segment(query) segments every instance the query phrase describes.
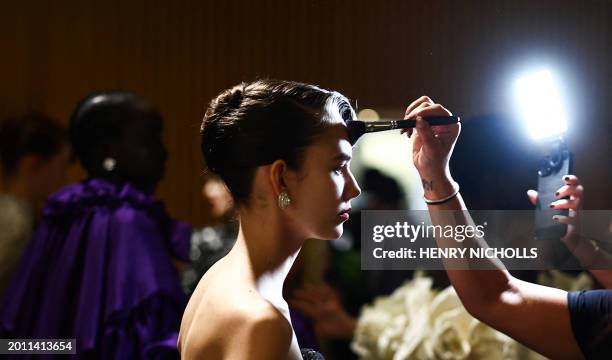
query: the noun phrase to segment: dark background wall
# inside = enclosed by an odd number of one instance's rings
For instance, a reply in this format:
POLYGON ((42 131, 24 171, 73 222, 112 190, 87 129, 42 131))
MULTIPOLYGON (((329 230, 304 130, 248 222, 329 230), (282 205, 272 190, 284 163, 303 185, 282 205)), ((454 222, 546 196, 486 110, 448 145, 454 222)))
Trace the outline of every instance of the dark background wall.
MULTIPOLYGON (((507 93, 515 73, 532 62, 550 64, 569 87, 572 105, 569 143, 576 155, 576 171, 588 185, 587 207, 610 208, 612 192, 608 187, 612 179, 610 103, 612 99, 612 24, 612 6, 610 1, 525 0, 403 1, 330 0, 278 1, 155 1, 82 0, 78 1, 2 1, 0 8, 0 117, 32 110, 44 111, 66 122, 76 101, 93 90, 122 88, 135 91, 159 107, 166 119, 165 139, 171 156, 159 193, 173 215, 200 225, 207 221, 206 207, 198 193, 204 178, 198 138, 199 123, 209 100, 221 90, 241 81, 267 76, 311 82, 341 91, 363 107, 397 109, 397 117, 411 100, 425 93, 465 118, 512 111, 507 93)), ((71 181, 80 179, 83 174, 77 167, 70 172, 71 181)), ((499 133, 499 141, 512 134, 499 133)))

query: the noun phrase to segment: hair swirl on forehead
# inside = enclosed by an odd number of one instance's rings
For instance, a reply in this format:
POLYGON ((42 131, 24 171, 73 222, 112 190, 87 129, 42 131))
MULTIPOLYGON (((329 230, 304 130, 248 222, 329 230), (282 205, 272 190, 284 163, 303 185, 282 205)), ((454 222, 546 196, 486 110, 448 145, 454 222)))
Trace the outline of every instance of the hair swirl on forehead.
POLYGON ((229 188, 237 204, 247 204, 249 198, 255 171, 258 166, 269 164, 279 159, 284 160, 290 168, 298 169, 301 165, 304 151, 326 127, 325 109, 335 105, 345 121, 354 118, 354 112, 347 98, 337 92, 325 90, 313 85, 279 80, 258 80, 250 83, 242 83, 222 92, 210 102, 200 129, 201 139, 201 149, 208 169, 221 177, 229 188))

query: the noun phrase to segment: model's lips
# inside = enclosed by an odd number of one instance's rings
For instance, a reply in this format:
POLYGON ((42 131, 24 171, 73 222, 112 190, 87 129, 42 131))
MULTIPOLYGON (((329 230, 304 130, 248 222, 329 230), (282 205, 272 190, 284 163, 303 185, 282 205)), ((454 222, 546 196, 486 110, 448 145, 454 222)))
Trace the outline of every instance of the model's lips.
POLYGON ((338 213, 340 215, 346 214, 350 214, 352 210, 351 208, 347 208, 343 210, 338 213))
POLYGON ((341 219, 342 221, 346 221, 348 220, 350 216, 351 208, 347 208, 347 209, 341 211, 338 215, 341 219))

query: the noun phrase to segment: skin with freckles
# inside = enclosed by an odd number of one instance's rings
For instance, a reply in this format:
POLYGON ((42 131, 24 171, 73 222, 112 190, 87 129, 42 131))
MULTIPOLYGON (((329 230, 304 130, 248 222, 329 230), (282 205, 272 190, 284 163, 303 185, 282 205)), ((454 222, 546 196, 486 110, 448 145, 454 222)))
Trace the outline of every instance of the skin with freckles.
POLYGON ((284 281, 304 241, 310 238, 329 240, 338 238, 342 233, 342 223, 347 220, 346 210, 350 209, 350 200, 359 195, 360 190, 349 168, 352 149, 344 122, 337 109, 331 107, 324 112, 326 127, 318 138, 305 149, 303 161, 299 169, 290 169, 283 160, 277 160, 270 164, 257 167, 252 187, 251 202, 237 207, 240 229, 236 243, 228 255, 216 263, 201 279, 185 311, 182 321, 178 345, 184 359, 301 359, 300 350, 290 324, 289 309, 282 295, 284 281), (292 200, 286 210, 279 207, 277 202, 280 192, 286 192, 292 200))

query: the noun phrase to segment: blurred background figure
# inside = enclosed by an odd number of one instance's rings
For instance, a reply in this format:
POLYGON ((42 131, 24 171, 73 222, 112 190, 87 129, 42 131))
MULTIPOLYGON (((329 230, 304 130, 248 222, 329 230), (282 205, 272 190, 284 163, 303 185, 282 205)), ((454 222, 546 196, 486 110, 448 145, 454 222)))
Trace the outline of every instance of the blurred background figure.
POLYGON ((210 207, 210 211, 212 223, 211 225, 200 229, 194 230, 191 239, 190 262, 187 266, 182 276, 183 288, 187 295, 191 295, 204 273, 215 263, 229 252, 234 244, 238 233, 238 226, 235 216, 234 206, 230 193, 222 180, 216 177, 209 177, 202 187, 202 195, 210 207))
POLYGON ((125 92, 103 92, 90 95, 78 104, 70 120, 70 139, 76 156, 89 176, 85 181, 64 187, 49 197, 40 223, 1 300, 0 313, 0 338, 77 338, 76 349, 79 358, 178 358, 176 346, 178 328, 185 303, 178 272, 172 259, 188 260, 191 227, 168 218, 162 203, 154 198, 153 192, 163 176, 167 154, 162 141, 162 118, 158 111, 136 95, 125 92))
POLYGON ((216 223, 231 220, 235 214, 234 213, 234 204, 230 193, 222 180, 217 177, 210 177, 205 183, 202 188, 202 195, 209 204, 211 208, 211 215, 212 221, 216 223))
POLYGON ((51 118, 39 113, 31 113, 20 117, 5 120, 0 125, 0 275, 0 293, 1 295, 31 235, 36 222, 47 196, 63 185, 70 155, 67 132, 61 125, 51 118))

